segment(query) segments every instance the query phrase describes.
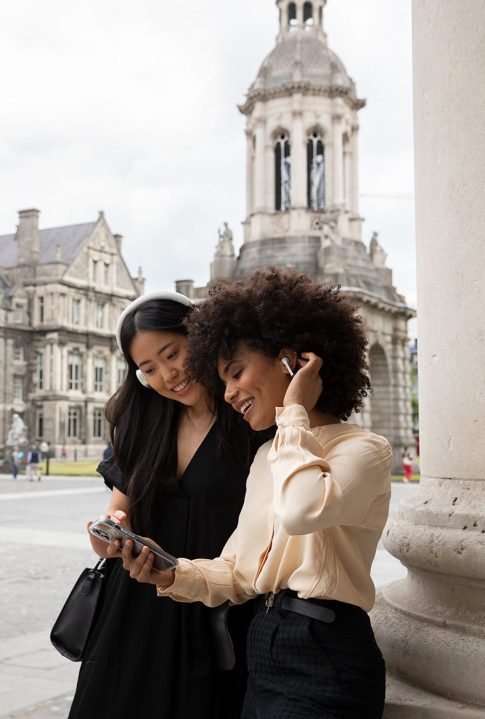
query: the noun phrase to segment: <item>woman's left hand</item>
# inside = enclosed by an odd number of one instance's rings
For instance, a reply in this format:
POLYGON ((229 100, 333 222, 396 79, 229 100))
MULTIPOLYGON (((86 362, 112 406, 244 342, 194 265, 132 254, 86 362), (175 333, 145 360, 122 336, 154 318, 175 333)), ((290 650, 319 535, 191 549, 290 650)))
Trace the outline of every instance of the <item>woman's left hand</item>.
POLYGON ((311 412, 322 392, 323 386, 322 380, 319 373, 322 366, 322 359, 312 352, 307 353, 302 353, 298 360, 300 368, 290 382, 283 401, 283 406, 298 405, 304 406, 307 412, 311 412))
POLYGON ((127 540, 124 545, 121 554, 124 569, 128 571, 131 578, 141 583, 147 583, 156 585, 164 589, 166 589, 173 584, 175 576, 175 570, 171 569, 163 571, 153 569, 153 563, 154 555, 147 546, 143 547, 139 555, 135 556, 132 551, 133 547, 133 541, 127 540))

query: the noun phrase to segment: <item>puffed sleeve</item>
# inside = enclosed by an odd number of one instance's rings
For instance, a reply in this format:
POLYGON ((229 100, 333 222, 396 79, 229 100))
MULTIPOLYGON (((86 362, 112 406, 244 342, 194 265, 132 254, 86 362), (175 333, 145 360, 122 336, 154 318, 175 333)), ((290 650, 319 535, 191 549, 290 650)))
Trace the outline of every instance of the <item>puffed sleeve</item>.
POLYGON ((255 596, 256 592, 243 588, 239 582, 237 573, 235 569, 237 537, 237 528, 222 550, 221 556, 212 560, 208 559, 189 560, 184 558, 180 559, 175 571, 175 579, 173 583, 167 590, 157 587, 157 596, 168 596, 177 601, 182 602, 200 601, 210 607, 218 606, 229 600, 232 604, 240 604, 255 596))
POLYGON ((98 466, 96 470, 103 478, 106 485, 111 491, 114 487, 121 492, 126 495, 127 492, 125 479, 117 465, 109 459, 107 460, 103 460, 98 466))
POLYGON ((279 517, 286 532, 290 535, 302 535, 339 525, 359 525, 364 522, 375 498, 389 489, 392 453, 389 443, 383 437, 364 431, 349 435, 336 443, 324 458, 322 446, 311 430, 308 415, 303 406, 295 405, 277 409, 277 433, 268 457, 273 480, 273 505, 275 514, 279 517))

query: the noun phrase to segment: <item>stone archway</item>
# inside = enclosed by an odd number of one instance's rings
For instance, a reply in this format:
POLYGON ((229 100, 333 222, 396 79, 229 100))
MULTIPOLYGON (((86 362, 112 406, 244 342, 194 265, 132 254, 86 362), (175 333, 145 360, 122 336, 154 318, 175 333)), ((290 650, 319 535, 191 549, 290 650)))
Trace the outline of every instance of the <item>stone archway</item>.
POLYGON ((371 348, 369 352, 369 371, 372 388, 369 399, 370 417, 370 428, 372 432, 389 438, 392 433, 391 414, 392 416, 392 402, 388 362, 384 350, 380 344, 376 343, 371 348))

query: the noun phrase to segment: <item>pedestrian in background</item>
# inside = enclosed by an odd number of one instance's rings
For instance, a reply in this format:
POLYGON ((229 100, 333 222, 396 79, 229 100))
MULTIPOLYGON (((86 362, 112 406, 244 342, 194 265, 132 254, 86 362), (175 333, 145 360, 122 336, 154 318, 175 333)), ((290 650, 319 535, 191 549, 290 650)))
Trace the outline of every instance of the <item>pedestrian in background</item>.
POLYGON ((405 447, 402 452, 402 467, 404 472, 404 476, 403 481, 409 483, 411 479, 413 471, 413 461, 411 453, 408 447, 405 447))
POLYGON ((24 454, 19 449, 16 445, 11 452, 10 459, 12 467, 12 479, 16 481, 24 454))
POLYGON ((40 452, 36 445, 32 445, 32 447, 28 454, 27 459, 27 475, 30 481, 35 481, 33 480, 41 481, 40 466, 40 452))
POLYGON ((102 458, 105 463, 108 459, 109 460, 113 453, 113 448, 111 442, 108 442, 103 452, 102 458))

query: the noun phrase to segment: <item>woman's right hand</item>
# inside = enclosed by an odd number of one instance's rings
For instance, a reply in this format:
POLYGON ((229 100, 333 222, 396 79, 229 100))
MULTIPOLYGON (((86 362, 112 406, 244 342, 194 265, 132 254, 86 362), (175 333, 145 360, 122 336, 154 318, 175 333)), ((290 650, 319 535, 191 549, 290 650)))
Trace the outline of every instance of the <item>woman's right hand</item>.
MULTIPOLYGON (((175 577, 175 569, 170 569, 161 571, 153 569, 153 564, 154 554, 150 551, 148 547, 144 546, 139 554, 135 556, 133 553, 133 541, 127 540, 124 545, 122 552, 123 566, 129 573, 131 578, 141 583, 146 583, 156 585, 162 589, 166 589, 173 584, 175 577)), ((149 540, 154 544, 153 540, 149 540)))
MULTIPOLYGON (((90 533, 89 530, 93 523, 93 520, 89 520, 87 524, 88 535, 94 552, 101 558, 121 557, 121 552, 116 544, 112 542, 108 543, 90 533)), ((125 512, 121 510, 113 510, 115 511, 107 512, 104 518, 108 518, 117 523, 121 526, 127 528, 127 516, 125 512)))

